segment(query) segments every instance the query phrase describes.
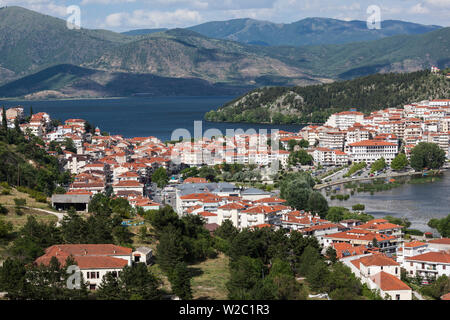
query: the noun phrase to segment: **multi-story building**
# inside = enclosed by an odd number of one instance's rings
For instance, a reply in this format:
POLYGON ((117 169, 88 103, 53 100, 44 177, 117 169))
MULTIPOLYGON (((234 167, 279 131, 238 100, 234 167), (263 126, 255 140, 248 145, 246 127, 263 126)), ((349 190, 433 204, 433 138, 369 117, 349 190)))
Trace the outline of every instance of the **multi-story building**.
POLYGON ((392 143, 385 141, 366 140, 364 141, 357 142, 349 145, 349 155, 352 162, 365 162, 369 165, 379 159, 383 157, 388 165, 394 159, 398 152, 398 144, 392 143))

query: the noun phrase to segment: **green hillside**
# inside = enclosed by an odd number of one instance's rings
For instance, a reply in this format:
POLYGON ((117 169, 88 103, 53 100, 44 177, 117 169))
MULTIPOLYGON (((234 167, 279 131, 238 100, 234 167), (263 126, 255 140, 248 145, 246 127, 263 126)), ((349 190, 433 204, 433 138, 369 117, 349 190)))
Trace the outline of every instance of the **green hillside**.
POLYGON ((396 35, 419 34, 428 32, 441 28, 438 26, 428 26, 414 23, 395 20, 391 20, 381 21, 381 29, 368 29, 365 21, 345 21, 327 18, 307 18, 296 22, 284 24, 275 23, 245 18, 246 19, 236 19, 224 21, 216 21, 204 23, 196 26, 190 27, 189 29, 212 38, 231 40, 249 44, 256 44, 270 46, 297 46, 331 44, 339 44, 364 41, 375 40, 396 35))
POLYGON ((101 71, 65 64, 53 66, 33 74, 14 81, 0 87, 0 97, 20 97, 28 99, 62 98, 113 97, 120 97, 138 95, 156 96, 197 95, 234 95, 243 93, 253 88, 246 86, 233 86, 221 84, 213 84, 201 79, 191 79, 160 77, 150 74, 145 74, 101 71))
MULTIPOLYGON (((78 65, 98 57, 101 53, 133 39, 132 37, 104 30, 75 29, 71 30, 67 28, 66 21, 19 7, 0 8, 0 59, 1 67, 11 72, 10 78, 16 77, 37 71, 49 66, 61 63, 69 63, 78 65)), ((3 74, 7 74, 4 69, 3 74)))
POLYGON ((212 110, 205 115, 205 119, 209 121, 218 121, 264 123, 323 123, 333 113, 354 108, 361 112, 367 113, 388 107, 400 107, 407 103, 429 99, 446 98, 450 97, 450 80, 446 79, 445 74, 435 75, 427 71, 419 71, 414 73, 384 74, 378 74, 352 80, 336 82, 329 84, 300 87, 275 87, 256 89, 216 110, 212 110))
MULTIPOLYGON (((143 35, 131 36, 104 30, 71 30, 66 27, 66 21, 18 7, 0 8, 0 85, 17 80, 24 80, 13 84, 19 87, 3 87, 15 90, 2 92, 3 97, 15 94, 25 95, 47 90, 52 94, 63 97, 82 96, 95 97, 121 93, 130 95, 137 91, 154 94, 164 94, 187 91, 194 86, 198 93, 212 94, 226 87, 249 88, 269 86, 303 86, 359 77, 377 73, 418 71, 436 65, 442 68, 450 65, 450 28, 444 28, 422 34, 394 36, 378 40, 337 45, 304 46, 300 47, 272 47, 251 45, 229 40, 213 39, 188 29, 175 29, 143 35), (75 75, 70 72, 55 73, 55 69, 47 69, 59 65, 71 65, 94 70, 103 81, 96 80, 93 75, 75 75), (160 88, 154 81, 149 84, 148 79, 160 79, 155 77, 184 79, 183 88, 160 88), (144 86, 135 81, 144 74, 148 75, 144 86), (122 76, 106 79, 106 74, 116 73, 122 76), (37 83, 38 77, 43 77, 43 83, 37 83), (130 83, 138 88, 129 88, 130 83), (36 75, 40 70, 45 73, 36 75), (29 89, 22 84, 28 83, 29 89), (117 83, 125 80, 130 82, 117 83)), ((335 22, 325 19, 320 30, 334 29, 325 23, 335 22)), ((167 84, 167 78, 160 83, 167 84)))
POLYGON ((272 56, 288 64, 296 66, 318 76, 333 78, 348 79, 380 72, 408 72, 421 70, 434 65, 443 68, 450 66, 450 28, 444 28, 428 33, 417 35, 402 35, 385 38, 380 40, 339 45, 327 45, 296 48, 288 47, 278 47, 276 51, 271 48, 264 48, 265 51, 270 52, 272 56))

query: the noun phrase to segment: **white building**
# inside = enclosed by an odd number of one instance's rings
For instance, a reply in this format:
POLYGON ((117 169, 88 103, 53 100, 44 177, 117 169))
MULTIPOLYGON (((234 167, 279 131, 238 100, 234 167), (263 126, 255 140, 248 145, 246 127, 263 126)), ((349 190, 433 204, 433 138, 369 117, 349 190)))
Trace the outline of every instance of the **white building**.
POLYGON ((83 280, 87 282, 91 290, 97 289, 105 275, 110 272, 117 277, 124 267, 132 265, 132 249, 111 244, 63 244, 61 245, 55 245, 50 247, 45 250, 45 254, 34 261, 38 265, 43 264, 48 265, 52 257, 56 257, 61 264, 65 266, 66 260, 69 256, 73 257, 81 271, 83 276, 83 280))
POLYGON ((346 111, 342 112, 331 115, 325 124, 334 128, 338 128, 344 130, 345 130, 350 127, 355 123, 363 123, 364 119, 364 114, 356 111, 346 111))
POLYGON ((394 143, 386 142, 388 141, 365 140, 365 141, 356 142, 356 143, 349 144, 349 154, 351 162, 365 162, 369 165, 379 159, 383 157, 388 165, 394 159, 398 152, 398 145, 394 143))
POLYGON ((450 276, 450 253, 443 251, 439 251, 437 252, 427 252, 413 257, 405 258, 404 268, 406 269, 409 276, 414 277, 418 274, 420 276, 426 278, 435 278, 439 277, 443 275, 450 276))

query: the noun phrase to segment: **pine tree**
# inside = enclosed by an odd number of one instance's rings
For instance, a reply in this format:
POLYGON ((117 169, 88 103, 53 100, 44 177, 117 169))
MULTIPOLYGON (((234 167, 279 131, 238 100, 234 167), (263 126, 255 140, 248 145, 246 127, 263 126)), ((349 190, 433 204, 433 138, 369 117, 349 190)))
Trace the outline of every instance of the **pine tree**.
POLYGON ((119 283, 119 279, 110 272, 108 272, 103 278, 101 283, 96 292, 96 298, 100 300, 121 300, 122 298, 122 289, 119 283))
POLYGON ((166 274, 170 275, 174 268, 177 264, 183 261, 185 251, 182 245, 182 237, 179 231, 173 226, 170 226, 165 229, 161 235, 159 244, 157 246, 157 254, 156 259, 161 268, 166 274))
POLYGON ((179 262, 175 267, 169 279, 171 285, 172 291, 174 294, 182 299, 187 300, 192 299, 191 279, 188 267, 184 262, 179 262))
POLYGON ((2 125, 1 134, 4 136, 8 135, 7 134, 7 128, 8 130, 7 124, 7 120, 5 107, 2 107, 2 125))

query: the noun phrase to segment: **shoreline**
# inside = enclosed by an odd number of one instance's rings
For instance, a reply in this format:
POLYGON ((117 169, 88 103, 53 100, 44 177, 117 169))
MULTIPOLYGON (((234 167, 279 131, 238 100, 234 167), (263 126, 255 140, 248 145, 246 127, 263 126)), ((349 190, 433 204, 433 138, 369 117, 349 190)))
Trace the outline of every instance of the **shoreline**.
MULTIPOLYGON (((412 172, 408 171, 410 172, 398 173, 386 174, 377 176, 360 178, 352 179, 354 178, 347 178, 332 182, 330 182, 322 184, 315 185, 313 188, 316 190, 321 190, 327 187, 333 186, 335 185, 344 184, 348 182, 363 181, 373 180, 383 178, 399 177, 406 176, 423 175, 423 172, 412 172)), ((447 171, 449 169, 445 168, 440 168, 439 172, 443 173, 447 171)))

